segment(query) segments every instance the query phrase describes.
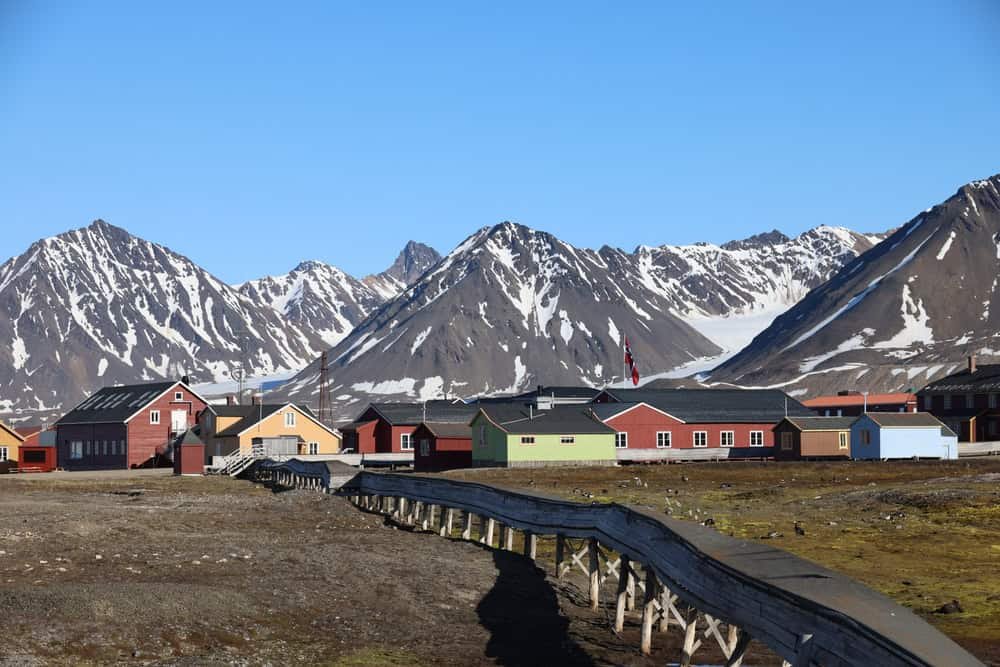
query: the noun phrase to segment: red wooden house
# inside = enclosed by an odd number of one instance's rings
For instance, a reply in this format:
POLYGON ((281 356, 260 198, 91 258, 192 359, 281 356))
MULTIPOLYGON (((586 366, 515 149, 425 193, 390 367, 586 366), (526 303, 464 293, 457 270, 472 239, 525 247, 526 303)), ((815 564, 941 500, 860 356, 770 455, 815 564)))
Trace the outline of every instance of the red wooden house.
POLYGON ((641 461, 771 457, 773 453, 774 438, 772 428, 787 415, 812 416, 816 414, 779 390, 762 390, 664 389, 660 390, 628 389, 607 389, 598 395, 592 407, 595 417, 616 430, 616 453, 619 461, 641 461))
POLYGON ((371 403, 354 422, 341 428, 344 438, 343 447, 362 454, 383 453, 412 453, 414 449, 413 433, 422 422, 449 423, 469 423, 477 411, 475 406, 447 400, 436 400, 423 403, 371 403))
POLYGON ((468 423, 424 422, 416 428, 412 436, 415 444, 414 467, 415 472, 433 472, 451 469, 472 467, 472 431, 468 423))
POLYGON ((170 462, 173 441, 195 424, 198 413, 208 404, 184 382, 167 382, 103 388, 86 399, 55 424, 58 465, 67 470, 100 469, 120 469, 166 465, 170 462))

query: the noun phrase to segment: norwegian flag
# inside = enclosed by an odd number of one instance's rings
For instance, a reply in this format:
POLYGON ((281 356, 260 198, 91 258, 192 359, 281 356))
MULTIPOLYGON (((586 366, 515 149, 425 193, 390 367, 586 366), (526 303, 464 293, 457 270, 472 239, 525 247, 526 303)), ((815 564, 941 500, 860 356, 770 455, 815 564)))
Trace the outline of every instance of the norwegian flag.
POLYGON ((625 363, 631 376, 632 381, 634 386, 637 386, 639 381, 639 373, 636 367, 635 360, 630 347, 627 337, 624 337, 625 363))

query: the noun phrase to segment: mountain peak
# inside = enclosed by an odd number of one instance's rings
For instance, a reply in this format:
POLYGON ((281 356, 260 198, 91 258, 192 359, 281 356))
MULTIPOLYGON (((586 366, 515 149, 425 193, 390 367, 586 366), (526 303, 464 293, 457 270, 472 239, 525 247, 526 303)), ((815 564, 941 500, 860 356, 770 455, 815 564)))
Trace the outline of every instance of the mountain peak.
POLYGON ((775 229, 769 232, 761 233, 739 240, 733 240, 723 244, 721 247, 727 250, 736 250, 775 245, 789 242, 791 239, 779 230, 775 229))

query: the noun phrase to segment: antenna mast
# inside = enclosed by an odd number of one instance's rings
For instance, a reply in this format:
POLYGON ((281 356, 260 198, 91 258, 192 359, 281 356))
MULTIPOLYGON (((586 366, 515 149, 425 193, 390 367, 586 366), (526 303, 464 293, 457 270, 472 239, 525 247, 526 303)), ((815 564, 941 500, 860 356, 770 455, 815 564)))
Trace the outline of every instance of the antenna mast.
POLYGON ((319 387, 318 412, 318 417, 320 422, 329 426, 331 417, 330 413, 331 409, 329 393, 328 360, 327 353, 325 350, 321 355, 320 360, 319 387))

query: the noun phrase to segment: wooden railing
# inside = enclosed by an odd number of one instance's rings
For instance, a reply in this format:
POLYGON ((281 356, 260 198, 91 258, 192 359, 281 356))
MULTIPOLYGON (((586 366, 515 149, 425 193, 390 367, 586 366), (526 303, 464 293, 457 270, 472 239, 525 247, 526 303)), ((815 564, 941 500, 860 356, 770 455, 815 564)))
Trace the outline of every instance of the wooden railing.
POLYGON ((773 547, 728 537, 700 524, 675 520, 644 509, 617 504, 581 504, 532 493, 507 490, 487 485, 423 476, 359 472, 337 491, 326 464, 293 460, 254 468, 253 475, 261 481, 346 495, 363 510, 382 513, 401 523, 448 536, 475 539, 492 547, 497 536, 499 548, 513 549, 515 530, 523 531, 524 555, 535 558, 538 536, 551 535, 556 537, 556 572, 560 578, 577 566, 588 576, 591 606, 598 609, 602 585, 616 579, 614 626, 620 632, 626 611, 641 604, 642 618, 641 649, 650 652, 654 623, 662 632, 674 625, 685 633, 680 665, 688 665, 703 641, 716 641, 730 666, 740 665, 751 639, 763 643, 791 665, 888 665, 959 667, 982 664, 954 642, 908 610, 855 581, 773 547))

